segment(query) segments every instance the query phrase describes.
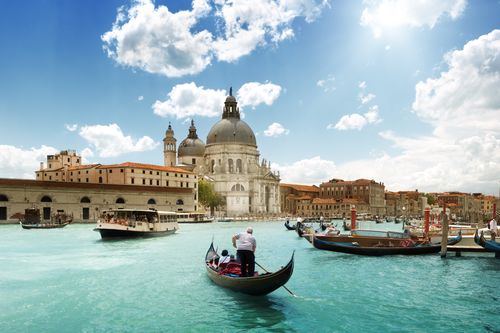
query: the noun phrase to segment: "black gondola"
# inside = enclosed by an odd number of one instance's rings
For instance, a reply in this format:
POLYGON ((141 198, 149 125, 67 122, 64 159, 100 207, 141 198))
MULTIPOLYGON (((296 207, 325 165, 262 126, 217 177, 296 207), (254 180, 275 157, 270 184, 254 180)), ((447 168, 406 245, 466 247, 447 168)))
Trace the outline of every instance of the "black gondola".
POLYGON ((284 226, 288 229, 286 230, 296 230, 296 225, 293 225, 293 226, 289 224, 289 221, 287 220, 284 225, 286 225, 284 226))
MULTIPOLYGON (((313 246, 318 249, 344 253, 362 255, 372 256, 395 255, 417 255, 435 253, 439 252, 441 248, 441 245, 424 244, 412 245, 406 240, 402 240, 401 246, 389 247, 366 247, 360 246, 356 243, 346 243, 326 241, 319 239, 315 236, 313 236, 313 246)), ((461 234, 448 240, 448 245, 453 245, 458 243, 462 238, 461 234)))
POLYGON ((292 275, 294 266, 294 256, 293 254, 287 265, 279 270, 273 273, 268 272, 251 277, 237 277, 220 274, 213 262, 219 257, 212 242, 206 254, 205 261, 208 276, 215 284, 234 291, 255 296, 259 296, 268 294, 285 285, 292 275))
POLYGON ((498 243, 494 240, 486 240, 484 236, 484 232, 482 230, 480 235, 478 234, 478 230, 476 230, 474 237, 474 239, 475 243, 484 248, 488 251, 498 253, 500 253, 500 243, 498 243))

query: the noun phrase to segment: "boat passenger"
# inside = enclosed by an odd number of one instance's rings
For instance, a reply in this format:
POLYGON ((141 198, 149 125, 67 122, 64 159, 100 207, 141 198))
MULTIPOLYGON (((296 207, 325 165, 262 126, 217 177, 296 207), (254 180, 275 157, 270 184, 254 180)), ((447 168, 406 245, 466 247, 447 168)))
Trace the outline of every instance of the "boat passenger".
POLYGON ((224 249, 221 253, 221 255, 218 261, 218 267, 222 267, 227 265, 227 263, 229 263, 231 259, 230 254, 229 256, 228 250, 224 249))

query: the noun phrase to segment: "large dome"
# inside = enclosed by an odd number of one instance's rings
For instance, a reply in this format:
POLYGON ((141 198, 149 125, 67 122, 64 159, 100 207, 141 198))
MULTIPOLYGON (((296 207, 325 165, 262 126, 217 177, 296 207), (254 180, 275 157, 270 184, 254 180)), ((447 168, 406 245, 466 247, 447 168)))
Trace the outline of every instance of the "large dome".
POLYGON ((250 126, 240 119, 240 114, 236 99, 232 94, 232 88, 229 95, 226 99, 223 111, 222 119, 212 127, 207 137, 207 144, 232 143, 238 143, 256 146, 256 141, 255 136, 250 126))
POLYGON ((202 140, 199 139, 196 132, 196 128, 194 125, 194 121, 191 121, 191 125, 189 129, 189 133, 187 137, 180 143, 178 150, 178 157, 191 156, 198 156, 203 157, 205 150, 205 145, 202 140))
POLYGON ((207 137, 207 144, 228 143, 239 143, 251 145, 256 146, 256 141, 255 136, 251 128, 243 121, 239 119, 233 118, 225 118, 227 119, 222 119, 213 126, 210 131, 207 137))

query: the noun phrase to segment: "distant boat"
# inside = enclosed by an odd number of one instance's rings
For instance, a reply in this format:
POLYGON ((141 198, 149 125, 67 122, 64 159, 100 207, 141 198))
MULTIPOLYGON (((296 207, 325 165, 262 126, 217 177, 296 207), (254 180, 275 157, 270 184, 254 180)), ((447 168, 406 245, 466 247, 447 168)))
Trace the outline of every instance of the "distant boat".
POLYGON ((233 273, 239 269, 239 263, 230 263, 226 266, 227 271, 234 272, 225 274, 224 271, 220 271, 216 264, 216 262, 220 256, 219 256, 212 243, 211 244, 205 256, 206 270, 209 278, 216 284, 222 287, 246 294, 256 296, 260 296, 268 294, 285 285, 292 275, 294 266, 294 256, 293 254, 287 265, 275 272, 267 272, 251 277, 239 277, 237 274, 233 273), (227 267, 230 265, 234 265, 234 267, 227 267), (227 269, 228 268, 235 268, 231 270, 227 269))
POLYGON ((176 212, 170 212, 153 210, 117 209, 104 212, 103 217, 97 221, 97 225, 94 231, 99 232, 103 239, 124 238, 141 237, 150 237, 163 236, 175 233, 178 229, 177 216, 176 212))
POLYGON ((214 218, 209 216, 205 213, 199 212, 177 212, 177 222, 180 223, 210 223, 214 221, 214 218))
POLYGON ((234 222, 235 220, 234 218, 226 217, 220 217, 222 218, 217 218, 216 221, 219 222, 234 222))
POLYGON ((59 212, 51 216, 49 220, 41 220, 40 210, 36 208, 29 208, 25 210, 25 214, 20 220, 20 224, 23 229, 47 229, 62 228, 66 226, 71 223, 73 219, 72 215, 59 212))

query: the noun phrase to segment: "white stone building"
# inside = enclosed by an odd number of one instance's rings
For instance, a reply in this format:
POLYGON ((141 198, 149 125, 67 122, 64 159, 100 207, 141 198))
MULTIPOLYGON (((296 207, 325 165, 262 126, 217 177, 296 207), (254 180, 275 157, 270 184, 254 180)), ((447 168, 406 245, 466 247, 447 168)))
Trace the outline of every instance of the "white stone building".
MULTIPOLYGON (((192 170, 199 175, 212 180, 216 191, 224 197, 226 202, 225 212, 226 216, 265 215, 280 213, 280 205, 279 174, 271 171, 270 164, 264 160, 259 160, 260 155, 258 149, 255 136, 250 126, 240 119, 240 112, 235 98, 231 93, 226 99, 221 119, 210 130, 205 144, 199 139, 193 121, 190 126, 188 137, 181 142, 178 151, 178 166, 182 166, 192 170)), ((164 141, 170 147, 174 139, 170 126, 164 141)), ((172 165, 172 158, 165 155, 165 165, 172 165)), ((172 151, 165 146, 165 154, 172 151)))

